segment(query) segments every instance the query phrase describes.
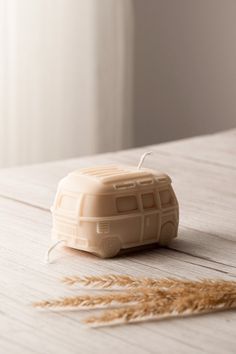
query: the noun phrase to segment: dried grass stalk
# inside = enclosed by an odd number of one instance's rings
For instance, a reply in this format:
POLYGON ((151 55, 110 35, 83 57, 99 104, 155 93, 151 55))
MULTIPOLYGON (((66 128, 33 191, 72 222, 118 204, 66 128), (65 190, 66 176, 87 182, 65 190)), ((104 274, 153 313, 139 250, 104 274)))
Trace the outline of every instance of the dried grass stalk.
POLYGON ((211 291, 213 292, 201 294, 202 293, 188 295, 181 297, 179 297, 172 301, 168 301, 167 299, 160 299, 156 302, 155 300, 132 306, 104 311, 101 315, 88 317, 85 321, 86 323, 94 326, 103 325, 118 324, 142 321, 153 319, 159 320, 163 318, 170 317, 184 316, 205 313, 222 310, 236 308, 236 291, 229 293, 223 291, 219 293, 211 291))
POLYGON ((45 308, 64 307, 88 308, 98 308, 102 306, 106 306, 114 303, 119 304, 126 304, 132 302, 140 302, 151 301, 153 297, 153 293, 149 294, 144 292, 140 292, 138 293, 116 293, 101 295, 97 295, 93 296, 89 295, 85 295, 70 297, 65 297, 60 299, 56 299, 48 300, 37 302, 32 305, 35 307, 45 308))
MULTIPOLYGON (((176 284, 181 280, 177 279, 169 279, 171 278, 158 279, 142 277, 138 278, 139 277, 134 277, 127 275, 121 275, 109 274, 111 275, 97 276, 83 276, 85 277, 75 276, 65 277, 61 280, 66 284, 71 285, 79 284, 87 287, 88 286, 95 288, 102 289, 106 289, 114 287, 125 287, 129 288, 148 287, 152 287, 156 286, 161 287, 170 287, 176 284)), ((186 283, 190 283, 187 280, 186 283)))
POLYGON ((127 292, 119 293, 120 292, 107 293, 103 295, 83 295, 43 301, 34 304, 35 307, 49 308, 54 307, 62 307, 93 308, 110 305, 115 303, 122 304, 127 304, 131 302, 146 302, 163 300, 172 301, 180 297, 184 297, 198 292, 206 295, 213 291, 214 293, 219 292, 223 289, 225 293, 232 291, 236 283, 223 281, 219 282, 205 281, 193 282, 190 284, 186 284, 185 282, 179 281, 178 286, 173 286, 170 288, 164 288, 160 289, 156 287, 151 288, 151 287, 132 289, 128 289, 127 292))
POLYGON ((110 289, 117 287, 125 288, 126 292, 107 292, 101 295, 83 295, 39 302, 34 304, 36 307, 49 308, 57 307, 62 308, 74 307, 79 309, 82 308, 91 308, 108 307, 112 305, 114 307, 104 311, 101 315, 88 317, 85 322, 94 325, 105 325, 138 321, 142 321, 150 319, 160 319, 166 317, 183 316, 215 311, 232 308, 236 308, 236 282, 234 281, 204 279, 195 281, 163 278, 165 279, 141 278, 137 278, 126 275, 106 275, 102 276, 68 277, 63 279, 65 283, 72 285, 77 283, 95 288, 110 289), (113 308, 121 303, 123 307, 113 308))
POLYGON ((134 277, 127 275, 119 275, 109 274, 111 275, 97 276, 86 276, 82 277, 78 276, 72 276, 63 278, 62 280, 65 284, 70 285, 80 284, 86 287, 91 287, 95 289, 107 289, 115 287, 124 287, 128 289, 141 288, 153 288, 164 289, 188 287, 189 288, 203 290, 205 289, 222 287, 222 286, 231 288, 232 283, 236 283, 231 281, 206 279, 193 281, 194 280, 183 280, 175 278, 164 278, 158 279, 146 277, 134 277))
POLYGON ((185 293, 186 289, 172 289, 171 292, 167 292, 167 290, 163 290, 146 288, 139 288, 133 292, 129 291, 121 293, 119 292, 108 293, 101 295, 84 295, 54 299, 37 302, 33 304, 34 307, 47 308, 65 307, 88 308, 95 308, 103 306, 107 306, 111 304, 123 304, 142 302, 147 302, 160 299, 172 300, 177 297, 184 293, 185 293))

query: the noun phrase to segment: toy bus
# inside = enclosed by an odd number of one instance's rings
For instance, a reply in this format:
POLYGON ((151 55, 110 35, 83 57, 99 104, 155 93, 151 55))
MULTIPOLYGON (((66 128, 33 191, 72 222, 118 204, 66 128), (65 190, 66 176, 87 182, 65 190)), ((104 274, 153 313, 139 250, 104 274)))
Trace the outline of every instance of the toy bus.
POLYGON ((84 168, 73 172, 61 180, 52 209, 53 219, 52 237, 54 241, 64 241, 66 246, 92 253, 106 259, 115 256, 122 250, 156 243, 164 246, 168 245, 171 240, 177 236, 179 217, 178 201, 171 185, 171 180, 168 175, 147 168, 137 169, 137 167, 108 165, 89 168, 84 168))

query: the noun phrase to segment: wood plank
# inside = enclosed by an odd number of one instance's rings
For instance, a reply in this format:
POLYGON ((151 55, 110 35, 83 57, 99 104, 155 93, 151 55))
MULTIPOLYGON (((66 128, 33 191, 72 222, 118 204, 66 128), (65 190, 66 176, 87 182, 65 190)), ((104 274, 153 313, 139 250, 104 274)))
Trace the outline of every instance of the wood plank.
MULTIPOLYGON (((157 168, 166 172, 173 178, 173 185, 178 197, 180 204, 181 225, 232 240, 235 238, 235 214, 236 204, 235 191, 236 171, 214 165, 207 165, 203 163, 194 161, 189 161, 181 157, 167 156, 157 153, 145 162, 148 167, 157 168)), ((5 196, 22 201, 48 210, 53 201, 58 181, 70 171, 82 166, 107 163, 111 162, 111 155, 104 155, 96 158, 80 159, 22 168, 0 171, 0 195, 5 196)), ((140 154, 145 150, 141 149, 113 155, 112 161, 121 163, 132 164, 136 163, 140 154)))
POLYGON ((194 138, 183 139, 178 141, 164 143, 159 145, 154 145, 152 149, 165 153, 174 154, 175 156, 184 157, 190 159, 194 161, 199 161, 204 162, 210 164, 214 164, 227 167, 236 169, 236 129, 231 131, 203 136, 199 136, 194 138))
MULTIPOLYGON (((235 265, 235 245, 231 243, 236 239, 236 220, 235 216, 236 204, 235 191, 236 171, 223 166, 207 164, 197 161, 187 160, 182 157, 166 156, 156 151, 146 162, 147 166, 165 171, 171 175, 180 204, 180 224, 182 228, 178 238, 172 246, 180 251, 189 253, 196 256, 218 261, 230 265, 235 265), (232 257, 226 257, 229 249, 234 250, 232 257), (225 250, 224 255, 220 255, 222 250, 225 250), (224 244, 224 240, 229 241, 224 244)), ((69 172, 79 167, 90 166, 94 164, 100 164, 116 162, 130 164, 137 164, 140 155, 146 148, 111 154, 106 154, 94 157, 83 158, 27 167, 11 169, 0 171, 0 194, 48 210, 53 200, 58 181, 69 172)))
MULTIPOLYGON (((150 149, 154 150, 154 155, 146 160, 145 165, 149 167, 164 170, 171 174, 177 169, 178 174, 178 169, 179 161, 187 159, 191 159, 199 165, 202 161, 202 170, 205 170, 205 163, 225 166, 231 168, 235 168, 236 160, 234 157, 236 153, 236 130, 232 130, 227 132, 182 140, 119 152, 62 161, 0 170, 0 194, 31 203, 30 198, 33 197, 36 202, 36 205, 44 208, 48 208, 52 201, 56 189, 57 181, 72 170, 83 167, 99 164, 117 163, 117 162, 137 165, 141 154, 150 149), (229 163, 225 163, 227 159, 229 163)), ((186 166, 192 175, 196 171, 191 171, 192 163, 186 160, 185 168, 186 166)), ((225 173, 230 177, 230 172, 226 168, 225 173)), ((183 165, 181 162, 179 168, 181 171, 183 165)), ((231 178, 235 178, 234 173, 231 178)), ((218 165, 215 170, 217 172, 218 165)))
POLYGON ((236 130, 229 132, 175 142, 151 147, 155 153, 144 162, 147 167, 163 170, 171 175, 179 199, 181 212, 179 236, 171 245, 170 249, 157 249, 125 255, 111 260, 102 260, 86 253, 63 248, 55 251, 56 261, 50 265, 46 265, 41 261, 50 239, 51 217, 48 209, 52 203, 58 181, 71 170, 96 164, 121 163, 137 165, 140 155, 150 147, 32 166, 0 170, 0 239, 1 245, 0 272, 2 286, 0 292, 1 303, 0 316, 0 348, 8 353, 90 353, 131 352, 142 353, 200 353, 234 353, 235 345, 234 326, 236 315, 234 311, 185 319, 175 319, 168 321, 138 324, 130 326, 89 330, 80 323, 83 314, 76 312, 50 312, 43 313, 31 308, 30 302, 44 298, 74 294, 75 290, 64 287, 57 281, 61 276, 72 274, 96 274, 113 273, 161 277, 170 276, 185 278, 211 277, 215 278, 236 279, 236 221, 235 214, 236 206, 235 189, 236 173, 235 168, 236 130))
POLYGON ((232 279, 236 274, 235 268, 227 265, 218 265, 209 260, 201 259, 185 254, 166 249, 158 249, 124 256, 111 260, 103 260, 91 255, 78 251, 62 248, 55 252, 56 259, 54 263, 47 265, 42 262, 44 251, 47 246, 50 233, 51 219, 49 212, 16 202, 0 198, 0 238, 1 246, 0 269, 2 287, 0 291, 1 302, 0 323, 1 332, 0 339, 0 346, 5 349, 7 353, 18 353, 13 349, 20 347, 22 353, 95 353, 123 352, 128 353, 198 353, 202 352, 213 353, 233 353, 235 347, 234 330, 233 324, 236 320, 236 312, 232 311, 228 312, 183 319, 175 319, 168 321, 154 322, 111 328, 88 329, 79 322, 85 314, 74 311, 70 312, 38 311, 30 307, 32 301, 59 296, 74 295, 76 290, 67 288, 58 281, 63 275, 78 274, 95 274, 114 273, 156 277, 171 276, 194 278, 203 277, 220 277, 226 279, 232 279))

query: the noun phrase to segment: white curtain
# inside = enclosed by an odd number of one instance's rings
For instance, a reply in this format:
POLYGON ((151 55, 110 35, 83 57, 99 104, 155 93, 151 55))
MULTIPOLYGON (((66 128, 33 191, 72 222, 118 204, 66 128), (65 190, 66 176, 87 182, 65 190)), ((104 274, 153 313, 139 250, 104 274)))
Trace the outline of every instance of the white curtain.
POLYGON ((0 0, 0 166, 32 163, 115 150, 132 146, 133 142, 132 130, 132 42, 133 24, 131 0, 0 0))

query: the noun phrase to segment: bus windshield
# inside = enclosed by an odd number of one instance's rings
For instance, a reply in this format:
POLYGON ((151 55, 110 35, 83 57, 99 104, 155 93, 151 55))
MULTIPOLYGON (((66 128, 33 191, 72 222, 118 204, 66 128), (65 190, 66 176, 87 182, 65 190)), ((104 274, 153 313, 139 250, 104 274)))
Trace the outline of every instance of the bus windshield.
POLYGON ((78 198, 73 197, 68 195, 62 195, 59 202, 59 208, 60 208, 68 212, 75 213, 77 209, 78 202, 78 198))
POLYGON ((112 197, 108 195, 86 195, 83 200, 82 207, 82 215, 86 217, 100 217, 111 216, 116 215, 116 211, 114 201, 112 197))

